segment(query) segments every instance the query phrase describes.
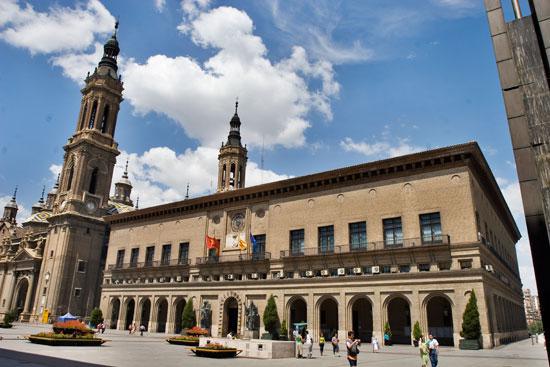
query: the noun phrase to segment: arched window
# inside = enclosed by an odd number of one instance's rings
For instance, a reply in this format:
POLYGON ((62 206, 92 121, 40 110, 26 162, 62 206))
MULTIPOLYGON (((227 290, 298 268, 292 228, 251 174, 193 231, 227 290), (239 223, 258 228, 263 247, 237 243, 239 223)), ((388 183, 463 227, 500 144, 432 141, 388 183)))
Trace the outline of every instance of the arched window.
POLYGON ((101 122, 101 131, 102 133, 106 133, 107 131, 107 124, 109 113, 109 105, 106 105, 104 109, 104 110, 101 122))
POLYGON ((225 185, 226 177, 226 171, 227 169, 226 164, 224 164, 222 170, 222 187, 226 186, 225 185))
POLYGON ((243 187, 242 182, 242 176, 243 172, 241 164, 239 167, 238 176, 238 186, 236 187, 241 188, 243 187))
POLYGON ((89 129, 93 129, 97 112, 97 101, 94 101, 93 104, 91 112, 91 114, 88 127, 89 129))
POLYGON ((96 192, 97 181, 98 175, 98 168, 94 168, 91 174, 90 183, 88 192, 92 194, 95 194, 96 192))
POLYGON ((69 170, 68 176, 67 185, 66 191, 70 190, 72 185, 73 176, 74 170, 74 165, 71 165, 70 169, 69 170))
POLYGON ((236 175, 236 167, 234 163, 231 163, 230 169, 229 184, 230 188, 234 188, 235 187, 236 175))
POLYGON ((83 129, 84 127, 87 111, 87 101, 84 105, 83 113, 82 113, 80 125, 80 129, 83 129))

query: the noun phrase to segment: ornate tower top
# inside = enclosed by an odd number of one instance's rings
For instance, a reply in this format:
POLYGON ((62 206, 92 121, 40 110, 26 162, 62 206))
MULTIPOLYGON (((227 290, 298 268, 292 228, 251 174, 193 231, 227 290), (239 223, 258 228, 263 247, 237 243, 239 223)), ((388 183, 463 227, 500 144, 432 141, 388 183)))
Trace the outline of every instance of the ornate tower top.
POLYGON ((3 220, 15 223, 18 209, 18 206, 16 202, 16 197, 18 188, 16 186, 12 197, 10 201, 5 205, 4 209, 3 220))
POLYGON ((31 209, 33 214, 37 213, 43 210, 45 206, 44 203, 45 185, 44 185, 40 199, 33 205, 31 209))
POLYGON ((114 73, 114 77, 117 78, 116 74, 118 69, 117 61, 117 57, 120 51, 119 44, 117 38, 117 32, 119 24, 118 19, 115 25, 115 29, 113 34, 109 40, 104 44, 104 53, 102 58, 98 65, 100 70, 103 68, 111 69, 114 73))
POLYGON ((132 188, 133 187, 129 179, 128 174, 128 159, 125 166, 125 170, 120 180, 115 183, 115 195, 113 201, 128 205, 133 207, 133 203, 130 197, 132 188))
POLYGON ((230 129, 227 142, 222 144, 218 158, 219 162, 217 192, 241 188, 245 187, 245 181, 247 157, 247 151, 246 146, 242 147, 240 132, 241 121, 238 115, 238 101, 235 102, 235 112, 230 122, 230 129))

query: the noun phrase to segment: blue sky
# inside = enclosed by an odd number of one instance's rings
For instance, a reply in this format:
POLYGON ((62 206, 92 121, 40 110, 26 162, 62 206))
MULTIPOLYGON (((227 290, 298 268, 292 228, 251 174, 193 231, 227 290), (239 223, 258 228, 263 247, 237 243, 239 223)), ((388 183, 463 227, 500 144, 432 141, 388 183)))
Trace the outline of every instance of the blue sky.
POLYGON ((0 0, 0 205, 10 197, 15 185, 19 186, 20 221, 39 197, 43 184, 49 191, 62 161, 64 142, 73 133, 79 108, 82 80, 101 58, 101 46, 112 32, 115 16, 120 18, 119 42, 121 46, 120 69, 126 90, 115 137, 122 152, 113 179, 120 177, 125 159, 130 157, 130 177, 143 206, 182 199, 188 182, 193 197, 209 193, 215 180, 217 148, 226 135, 235 99, 239 96, 243 139, 249 149, 248 185, 316 172, 410 152, 476 140, 480 143, 524 236, 517 248, 524 285, 535 287, 512 151, 485 13, 479 0, 258 1, 172 0, 132 0, 32 1, 0 0))

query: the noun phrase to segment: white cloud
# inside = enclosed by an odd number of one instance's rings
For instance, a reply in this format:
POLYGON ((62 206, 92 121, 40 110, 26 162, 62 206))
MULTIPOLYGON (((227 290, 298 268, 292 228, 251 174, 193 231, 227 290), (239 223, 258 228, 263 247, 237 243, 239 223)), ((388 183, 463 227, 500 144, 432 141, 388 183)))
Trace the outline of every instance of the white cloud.
POLYGON ((158 12, 162 12, 164 9, 166 1, 164 0, 155 0, 155 7, 158 12))
POLYGON ((307 118, 309 112, 318 111, 328 120, 332 118, 330 99, 338 95, 339 85, 334 79, 334 72, 329 62, 310 62, 304 49, 295 46, 291 56, 273 64, 266 56, 267 50, 261 38, 253 34, 254 23, 245 12, 229 7, 221 7, 199 14, 183 29, 197 45, 206 48, 214 48, 219 51, 202 64, 187 56, 170 57, 163 55, 152 56, 143 64, 130 60, 122 66, 125 77, 125 97, 139 115, 154 112, 164 114, 178 122, 190 137, 198 139, 204 146, 217 147, 225 138, 235 96, 239 97, 243 136, 250 145, 260 145, 263 139, 266 146, 282 145, 286 147, 304 146, 306 140, 304 132, 311 125, 307 118), (308 82, 315 79, 321 82, 318 90, 310 89, 308 82))
MULTIPOLYGON (((31 213, 22 203, 18 202, 18 210, 17 214, 16 219, 19 224, 21 223, 31 215, 31 213)), ((0 196, 0 209, 2 214, 3 214, 4 208, 7 203, 12 200, 12 196, 11 194, 9 195, 4 195, 0 196)))
POLYGON ((81 84, 83 83, 87 73, 93 71, 97 65, 103 54, 103 46, 99 43, 95 43, 93 53, 88 53, 84 52, 80 53, 73 53, 63 54, 59 56, 52 57, 51 61, 53 65, 61 67, 65 76, 81 84))
POLYGON ((340 146, 346 151, 360 153, 367 156, 386 157, 394 157, 413 153, 425 150, 424 148, 410 144, 409 139, 398 138, 396 142, 390 142, 386 137, 382 140, 376 142, 370 143, 366 141, 355 142, 351 137, 347 137, 340 142, 340 146))
MULTIPOLYGON (((524 220, 524 215, 523 206, 520 188, 519 182, 515 181, 515 182, 504 181, 504 182, 500 179, 501 183, 499 183, 503 195, 514 217, 518 222, 524 220)), ((499 182, 498 178, 496 182, 499 182)))
POLYGON ((74 8, 62 7, 56 5, 49 8, 47 12, 38 12, 28 3, 22 8, 16 0, 3 0, 0 4, 0 38, 14 46, 28 49, 32 54, 41 53, 45 54, 72 51, 81 51, 85 50, 94 43, 95 36, 105 34, 113 30, 115 19, 99 0, 90 0, 85 4, 78 5, 74 8))
MULTIPOLYGON (((140 207, 144 207, 181 200, 185 197, 187 184, 190 183, 190 197, 200 196, 216 192, 217 180, 217 162, 218 149, 206 147, 199 147, 195 150, 187 149, 184 153, 178 154, 169 148, 165 147, 155 147, 141 154, 122 152, 118 157, 113 176, 113 185, 122 175, 126 160, 129 159, 129 178, 133 185, 132 198, 140 197, 140 207)), ((246 187, 289 178, 290 176, 273 172, 269 170, 261 170, 255 162, 248 161, 246 175, 246 187)))

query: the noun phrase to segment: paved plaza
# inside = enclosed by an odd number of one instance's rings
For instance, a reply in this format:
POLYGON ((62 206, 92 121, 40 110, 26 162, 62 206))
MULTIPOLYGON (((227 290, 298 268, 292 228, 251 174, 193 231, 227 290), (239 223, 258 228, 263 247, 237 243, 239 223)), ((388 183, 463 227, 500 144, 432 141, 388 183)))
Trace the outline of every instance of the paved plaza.
MULTIPOLYGON (((24 339, 25 335, 49 329, 49 326, 39 325, 16 324, 13 329, 0 329, 0 366, 18 367, 23 366, 27 367, 50 366, 60 367, 71 366, 80 367, 101 366, 138 367, 191 366, 195 367, 206 366, 229 366, 228 360, 215 360, 195 357, 186 347, 171 345, 164 341, 166 336, 162 334, 148 334, 143 337, 136 335, 128 335, 122 331, 109 330, 102 336, 110 341, 101 347, 54 347, 32 344, 24 339)), ((469 351, 462 351, 452 348, 441 348, 439 365, 443 367, 495 366, 502 367, 512 367, 516 366, 527 367, 548 366, 542 336, 538 344, 532 345, 530 341, 526 340, 491 350, 469 351)), ((370 345, 363 345, 363 350, 360 355, 359 366, 420 366, 416 348, 405 346, 384 347, 380 353, 374 354, 370 351, 370 345)), ((331 350, 323 357, 319 357, 319 350, 315 347, 313 360, 284 359, 280 360, 259 360, 240 358, 231 361, 232 365, 257 367, 261 365, 272 367, 307 366, 325 367, 348 366, 345 357, 333 357, 331 350)))

